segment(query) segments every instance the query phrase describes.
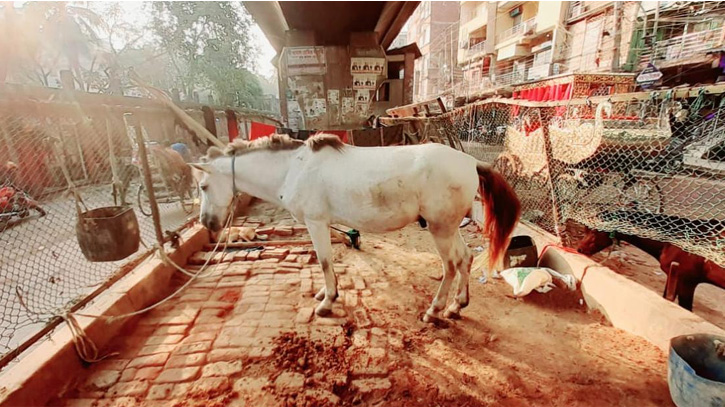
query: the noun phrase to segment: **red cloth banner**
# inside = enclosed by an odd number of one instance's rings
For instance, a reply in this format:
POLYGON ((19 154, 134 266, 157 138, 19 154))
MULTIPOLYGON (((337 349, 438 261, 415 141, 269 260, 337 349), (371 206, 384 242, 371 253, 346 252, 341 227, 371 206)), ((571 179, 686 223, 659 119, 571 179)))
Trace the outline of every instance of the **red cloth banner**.
POLYGON ((259 138, 268 136, 276 133, 276 126, 266 124, 253 121, 251 123, 250 137, 250 141, 259 138))

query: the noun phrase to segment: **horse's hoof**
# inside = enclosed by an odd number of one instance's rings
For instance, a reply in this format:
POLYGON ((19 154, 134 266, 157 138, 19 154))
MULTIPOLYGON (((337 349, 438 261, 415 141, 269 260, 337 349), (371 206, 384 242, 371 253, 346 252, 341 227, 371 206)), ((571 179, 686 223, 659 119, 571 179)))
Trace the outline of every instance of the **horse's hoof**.
POLYGON ((436 316, 425 313, 422 318, 423 322, 431 324, 436 327, 443 328, 448 328, 449 326, 448 322, 436 316))
POLYGON ((461 319, 460 310, 457 311, 448 309, 444 312, 444 317, 448 319, 452 319, 457 320, 461 319))
POLYGON ((322 301, 325 297, 325 289, 323 288, 313 297, 318 301, 322 301))
POLYGON ((327 307, 322 307, 322 305, 321 305, 317 307, 315 311, 316 315, 320 317, 324 317, 328 316, 332 313, 332 309, 327 307))

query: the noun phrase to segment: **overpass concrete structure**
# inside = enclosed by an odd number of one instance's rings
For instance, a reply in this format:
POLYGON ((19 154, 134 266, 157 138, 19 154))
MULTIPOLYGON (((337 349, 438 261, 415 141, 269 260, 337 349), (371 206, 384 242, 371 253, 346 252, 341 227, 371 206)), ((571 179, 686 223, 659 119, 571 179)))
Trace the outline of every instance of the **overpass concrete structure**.
POLYGON ((297 130, 334 130, 361 128, 369 116, 383 112, 386 108, 412 102, 414 60, 421 55, 416 46, 408 46, 391 53, 387 52, 391 44, 420 2, 387 1, 369 2, 277 2, 243 2, 277 52, 274 62, 278 69, 278 75, 282 116, 290 128, 297 130))

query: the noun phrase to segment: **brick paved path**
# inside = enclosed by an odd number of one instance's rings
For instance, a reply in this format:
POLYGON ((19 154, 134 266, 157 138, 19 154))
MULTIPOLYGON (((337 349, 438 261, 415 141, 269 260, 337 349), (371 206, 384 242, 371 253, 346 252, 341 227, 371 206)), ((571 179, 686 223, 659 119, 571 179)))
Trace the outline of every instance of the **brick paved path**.
MULTIPOLYGON (((426 232, 414 225, 402 231, 383 235, 364 235, 362 253, 335 244, 335 264, 341 297, 335 304, 331 318, 314 316, 314 293, 324 284, 310 245, 268 248, 263 251, 235 251, 214 255, 213 275, 196 280, 180 296, 143 316, 135 326, 106 350, 120 353, 92 367, 76 386, 52 401, 49 406, 233 407, 300 406, 314 407, 366 405, 403 407, 412 406, 531 406, 668 405, 665 355, 647 342, 600 324, 579 305, 581 294, 557 290, 520 301, 505 297, 512 289, 501 281, 480 285, 472 275, 472 305, 463 312, 464 319, 436 327, 419 322, 438 284, 440 261, 426 232)), ((258 231, 270 234, 269 239, 309 239, 304 228, 297 227, 285 212, 256 204, 250 217, 237 219, 234 225, 258 227, 258 231)), ((479 245, 480 237, 470 229, 463 234, 470 245, 479 245)), ((200 265, 212 254, 200 251, 189 260, 200 265)), ((176 277, 174 284, 182 284, 188 277, 176 277)))
MULTIPOLYGON (((300 405, 288 399, 300 392, 315 405, 323 403, 338 404, 340 400, 331 390, 309 386, 310 380, 298 368, 274 372, 268 363, 274 363, 275 339, 289 332, 296 341, 327 344, 336 349, 351 348, 348 353, 350 378, 343 374, 326 378, 317 377, 317 381, 350 386, 362 394, 381 392, 391 387, 390 381, 382 377, 389 369, 388 347, 402 348, 401 332, 390 333, 373 326, 367 310, 360 306, 360 299, 372 296, 375 288, 388 287, 387 283, 367 273, 355 273, 345 264, 335 264, 341 295, 328 319, 314 316, 314 294, 324 282, 311 245, 266 248, 262 251, 232 251, 224 253, 198 252, 190 259, 191 269, 197 271, 209 256, 215 265, 209 277, 199 278, 177 297, 145 315, 130 334, 118 340, 111 349, 121 353, 91 368, 90 374, 78 387, 50 404, 69 406, 120 406, 219 405, 270 405, 300 405), (354 323, 358 329, 349 336, 344 328, 349 323, 354 323), (246 374, 258 370, 260 375, 246 374)), ((305 227, 291 227, 291 218, 277 216, 277 227, 264 228, 259 218, 237 218, 234 225, 259 227, 257 231, 270 234, 270 239, 309 239, 305 227)))

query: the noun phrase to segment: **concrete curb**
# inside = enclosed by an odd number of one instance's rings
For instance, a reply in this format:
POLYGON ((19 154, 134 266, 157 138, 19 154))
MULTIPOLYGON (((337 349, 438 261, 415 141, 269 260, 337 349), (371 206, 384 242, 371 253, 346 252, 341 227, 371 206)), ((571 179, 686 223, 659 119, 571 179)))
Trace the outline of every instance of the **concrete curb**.
MULTIPOLYGON (((49 339, 39 344, 36 348, 21 356, 20 361, 0 374, 0 407, 43 406, 63 388, 87 369, 87 365, 79 358, 73 343, 72 334, 65 323, 52 332, 49 339)), ((90 306, 80 311, 85 314, 113 316, 136 311, 152 304, 167 295, 170 280, 175 271, 173 267, 165 265, 160 258, 155 256, 131 272, 95 299, 90 306)), ((99 349, 103 349, 122 329, 125 325, 132 322, 135 318, 130 318, 107 323, 104 319, 84 317, 76 318, 84 332, 91 338, 99 349)), ((200 250, 209 240, 208 231, 197 224, 182 235, 182 243, 179 248, 169 253, 169 257, 178 264, 184 265, 191 254, 200 250)))
MULTIPOLYGON (((724 330, 672 302, 665 300, 662 296, 600 264, 583 255, 572 253, 550 246, 540 260, 540 265, 565 273, 574 275, 579 283, 585 300, 589 308, 600 311, 613 326, 635 335, 642 337, 667 352, 669 348, 670 339, 676 336, 694 333, 709 333, 725 336, 724 330)), ((534 237, 540 253, 546 245, 556 243, 555 237, 524 225, 517 230, 517 234, 525 233, 534 237)))

